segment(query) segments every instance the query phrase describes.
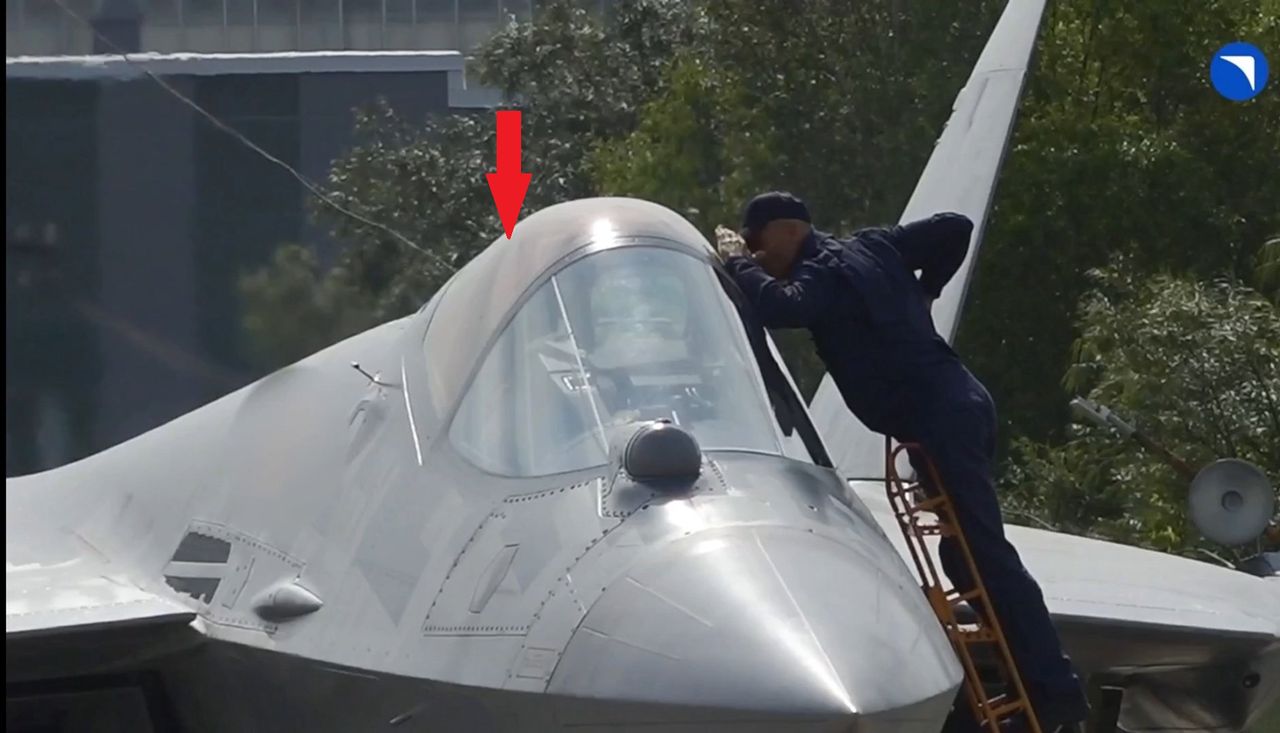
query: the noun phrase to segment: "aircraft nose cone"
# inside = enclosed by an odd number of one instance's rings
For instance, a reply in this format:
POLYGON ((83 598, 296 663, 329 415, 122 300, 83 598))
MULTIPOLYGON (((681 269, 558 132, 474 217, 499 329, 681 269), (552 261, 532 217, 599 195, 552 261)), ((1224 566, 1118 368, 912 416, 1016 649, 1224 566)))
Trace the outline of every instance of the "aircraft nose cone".
POLYGON ((806 532, 785 529, 735 528, 702 532, 680 540, 610 585, 591 609, 567 646, 547 691, 573 696, 839 719, 917 708, 912 715, 944 716, 960 678, 959 666, 916 584, 898 568, 882 569, 890 556, 875 558, 850 546, 806 532))

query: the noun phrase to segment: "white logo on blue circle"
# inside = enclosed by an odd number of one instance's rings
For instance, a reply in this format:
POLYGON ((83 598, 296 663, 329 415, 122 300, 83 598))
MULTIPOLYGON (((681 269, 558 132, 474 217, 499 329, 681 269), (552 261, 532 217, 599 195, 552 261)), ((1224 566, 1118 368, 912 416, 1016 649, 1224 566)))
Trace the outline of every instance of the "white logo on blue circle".
POLYGON ((1269 68, 1266 59, 1258 48, 1248 43, 1237 42, 1226 45, 1215 54, 1210 65, 1210 78, 1215 89, 1224 97, 1233 101, 1245 101, 1252 98, 1262 91, 1267 81, 1269 68))

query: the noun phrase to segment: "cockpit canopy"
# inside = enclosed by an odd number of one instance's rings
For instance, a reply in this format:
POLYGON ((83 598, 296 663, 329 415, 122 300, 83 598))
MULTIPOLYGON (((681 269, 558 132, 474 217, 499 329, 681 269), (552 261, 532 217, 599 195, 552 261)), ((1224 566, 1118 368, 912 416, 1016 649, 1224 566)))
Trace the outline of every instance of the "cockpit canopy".
POLYGON ((750 351, 730 303, 707 265, 686 254, 663 247, 630 246, 601 251, 573 262, 549 278, 526 301, 487 354, 449 429, 453 445, 479 467, 504 476, 534 476, 559 473, 606 463, 611 436, 639 422, 666 418, 692 432, 705 449, 730 449, 780 453, 780 445, 750 351))
POLYGON ((762 328, 749 333, 741 309, 718 279, 710 246, 687 221, 661 206, 629 199, 597 199, 553 206, 518 224, 512 240, 498 240, 454 277, 441 294, 426 334, 432 406, 446 423, 450 446, 475 466, 492 474, 516 477, 546 476, 606 464, 612 439, 645 421, 667 419, 692 433, 704 450, 740 450, 790 455, 810 461, 822 450, 789 383, 773 360, 762 328), (802 420, 814 439, 802 440, 792 428, 802 420))

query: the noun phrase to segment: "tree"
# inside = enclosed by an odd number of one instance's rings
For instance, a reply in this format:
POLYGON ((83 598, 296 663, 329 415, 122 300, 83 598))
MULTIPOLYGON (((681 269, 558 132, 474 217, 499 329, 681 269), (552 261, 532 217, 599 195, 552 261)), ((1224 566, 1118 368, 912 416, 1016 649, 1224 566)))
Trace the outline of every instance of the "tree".
POLYGON ((356 285, 348 270, 340 265, 327 272, 322 271, 314 253, 303 245, 288 244, 278 248, 268 266, 241 279, 241 288, 245 314, 244 331, 252 347, 251 359, 257 363, 271 365, 292 363, 314 353, 318 347, 333 343, 365 326, 375 309, 371 296, 356 285))
MULTIPOLYGON (((1074 359, 1064 381, 1067 388, 1111 407, 1196 467, 1222 457, 1238 457, 1255 463, 1274 478, 1280 476, 1280 309, 1252 289, 1227 279, 1205 282, 1168 276, 1143 277, 1126 262, 1090 275, 1095 287, 1082 301, 1078 323, 1081 335, 1074 347, 1074 359)), ((1026 512, 1055 527, 1078 533, 1089 533, 1172 552, 1223 551, 1200 538, 1186 519, 1187 483, 1166 464, 1101 428, 1073 426, 1065 443, 1048 444, 1022 439, 1017 445, 1018 460, 1004 479, 1015 517, 1026 512)))
POLYGON ((1086 273, 1123 253, 1137 275, 1163 272, 1201 279, 1248 277, 1264 239, 1280 230, 1280 191, 1274 171, 1280 169, 1280 96, 1263 94, 1242 105, 1219 98, 1207 81, 1207 66, 1214 52, 1227 41, 1246 37, 1265 47, 1280 47, 1280 24, 1258 0, 1166 0, 1144 3, 1051 2, 1003 176, 956 345, 974 370, 989 386, 1002 414, 1001 434, 1011 440, 1021 435, 1040 442, 1065 438, 1068 398, 1059 379, 1070 360, 1072 342, 1079 334, 1073 321, 1074 307, 1091 285, 1086 273))
MULTIPOLYGON (((327 199, 358 216, 353 218, 322 201, 313 201, 313 213, 345 246, 333 268, 320 272, 311 258, 294 248, 278 255, 266 268, 246 276, 240 286, 260 367, 278 367, 362 329, 405 314, 420 306, 452 273, 484 247, 501 228, 483 174, 494 169, 495 133, 492 113, 456 114, 419 121, 404 121, 384 105, 358 113, 356 146, 335 164, 324 189, 327 199)), ((483 85, 502 89, 523 113, 525 167, 535 173, 524 211, 596 193, 586 155, 596 141, 625 135, 634 128, 638 109, 664 88, 665 68, 676 47, 692 44, 700 31, 688 4, 677 0, 623 0, 607 25, 569 0, 559 0, 542 7, 534 23, 509 25, 482 47, 472 68, 483 85)))

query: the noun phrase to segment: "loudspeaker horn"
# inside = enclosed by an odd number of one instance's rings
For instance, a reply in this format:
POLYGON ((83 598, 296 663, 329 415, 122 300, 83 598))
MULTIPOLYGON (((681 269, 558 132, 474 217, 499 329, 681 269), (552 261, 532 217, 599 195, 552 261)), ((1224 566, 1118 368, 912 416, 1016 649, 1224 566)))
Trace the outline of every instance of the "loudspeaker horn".
POLYGON ((1203 536, 1211 541, 1228 546, 1237 546, 1256 540, 1267 528, 1275 512, 1276 494, 1265 473, 1255 465, 1239 459, 1220 459, 1206 466, 1197 473, 1190 485, 1189 498, 1191 520, 1203 536))

